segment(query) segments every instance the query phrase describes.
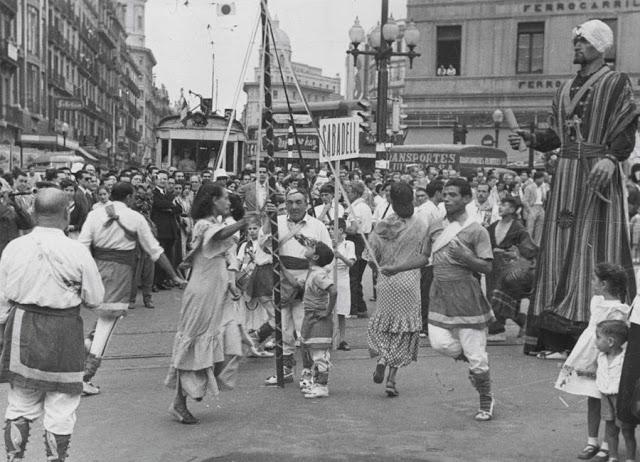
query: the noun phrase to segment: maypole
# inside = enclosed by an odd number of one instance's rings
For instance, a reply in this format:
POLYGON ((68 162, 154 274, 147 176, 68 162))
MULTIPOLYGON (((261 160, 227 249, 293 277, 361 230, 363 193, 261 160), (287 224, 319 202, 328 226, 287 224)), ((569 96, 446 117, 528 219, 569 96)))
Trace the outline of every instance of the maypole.
MULTIPOLYGON (((261 0, 261 16, 263 51, 263 74, 264 104, 262 116, 262 125, 265 131, 266 164, 269 174, 269 186, 271 202, 277 206, 277 192, 274 153, 274 140, 271 83, 271 64, 267 0, 261 0)), ((277 210, 273 210, 269 215, 271 230, 271 235, 273 266, 273 299, 275 310, 276 367, 277 386, 284 387, 283 355, 281 304, 281 280, 280 276, 281 268, 279 253, 278 217, 277 210)))

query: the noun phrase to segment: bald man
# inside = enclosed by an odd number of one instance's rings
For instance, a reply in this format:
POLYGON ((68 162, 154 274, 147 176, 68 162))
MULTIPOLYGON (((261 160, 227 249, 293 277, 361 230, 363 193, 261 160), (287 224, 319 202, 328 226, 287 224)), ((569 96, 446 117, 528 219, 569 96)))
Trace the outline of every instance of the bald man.
POLYGON ((0 260, 0 337, 2 341, 2 352, 0 356, 0 382, 10 383, 5 429, 5 442, 8 460, 23 460, 31 422, 44 414, 45 444, 48 461, 65 461, 83 386, 84 356, 83 323, 79 313, 81 304, 88 308, 95 308, 103 301, 104 289, 97 266, 85 246, 65 236, 64 232, 68 224, 68 202, 64 192, 53 188, 46 188, 39 191, 35 199, 34 210, 38 224, 31 233, 9 242, 0 260))

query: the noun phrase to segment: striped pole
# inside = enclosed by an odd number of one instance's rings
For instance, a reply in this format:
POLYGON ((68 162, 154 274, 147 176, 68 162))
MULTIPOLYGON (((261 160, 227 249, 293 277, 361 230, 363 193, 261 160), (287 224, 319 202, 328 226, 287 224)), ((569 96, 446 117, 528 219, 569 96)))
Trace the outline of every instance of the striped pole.
MULTIPOLYGON (((268 28, 270 27, 267 11, 267 0, 261 0, 262 41, 264 45, 263 50, 263 66, 264 105, 262 117, 262 125, 265 132, 264 144, 266 149, 266 164, 269 174, 269 195, 273 204, 278 205, 274 155, 274 141, 271 82, 271 64, 270 45, 268 28)), ((273 298, 275 310, 276 367, 276 374, 278 387, 284 387, 283 353, 282 320, 281 311, 281 266, 279 254, 278 214, 275 210, 269 217, 271 227, 273 268, 273 298)))

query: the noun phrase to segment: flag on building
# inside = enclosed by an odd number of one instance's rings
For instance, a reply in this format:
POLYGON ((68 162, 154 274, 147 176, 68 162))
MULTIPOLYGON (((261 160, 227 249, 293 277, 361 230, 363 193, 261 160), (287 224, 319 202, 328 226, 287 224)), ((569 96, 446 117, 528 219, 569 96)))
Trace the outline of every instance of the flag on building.
POLYGON ((217 12, 218 16, 227 16, 236 14, 236 7, 235 2, 220 2, 217 6, 217 12))
POLYGON ((186 124, 186 119, 188 116, 189 112, 188 108, 188 104, 186 100, 182 94, 181 97, 179 101, 179 119, 181 123, 186 124))

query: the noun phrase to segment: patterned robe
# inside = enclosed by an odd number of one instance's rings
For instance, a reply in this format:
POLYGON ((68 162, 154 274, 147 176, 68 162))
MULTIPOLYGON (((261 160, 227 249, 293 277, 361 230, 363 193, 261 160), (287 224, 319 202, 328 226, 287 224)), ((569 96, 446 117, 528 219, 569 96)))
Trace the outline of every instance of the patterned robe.
MULTIPOLYGON (((576 338, 589 322, 589 301, 591 297, 591 280, 596 264, 603 261, 621 265, 629 271, 629 302, 635 293, 635 288, 629 241, 622 171, 617 166, 610 184, 600 191, 610 203, 597 196, 587 183, 588 176, 594 165, 610 153, 622 162, 633 150, 638 111, 633 99, 632 87, 627 76, 604 67, 589 76, 578 75, 560 87, 553 101, 550 128, 545 132, 537 133, 536 149, 545 151, 561 147, 549 199, 546 206, 546 216, 538 265, 536 287, 528 315, 525 353, 542 349, 556 349, 545 343, 544 336, 576 338), (580 124, 571 123, 577 116, 580 124)), ((573 345, 570 339, 563 348, 569 348, 573 345)))

